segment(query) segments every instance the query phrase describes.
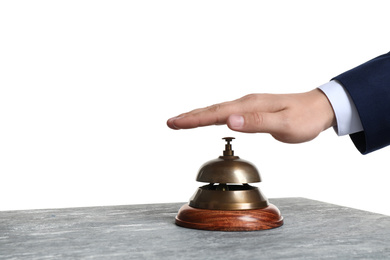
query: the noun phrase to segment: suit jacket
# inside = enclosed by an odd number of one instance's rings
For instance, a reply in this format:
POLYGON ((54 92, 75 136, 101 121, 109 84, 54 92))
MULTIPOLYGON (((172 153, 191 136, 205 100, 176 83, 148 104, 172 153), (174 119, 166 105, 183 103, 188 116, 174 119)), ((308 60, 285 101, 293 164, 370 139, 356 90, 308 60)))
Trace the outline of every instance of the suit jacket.
POLYGON ((364 131, 349 135, 357 148, 362 154, 366 154, 386 146, 390 144, 390 52, 373 59, 334 78, 336 80, 341 83, 350 95, 357 109, 364 131))

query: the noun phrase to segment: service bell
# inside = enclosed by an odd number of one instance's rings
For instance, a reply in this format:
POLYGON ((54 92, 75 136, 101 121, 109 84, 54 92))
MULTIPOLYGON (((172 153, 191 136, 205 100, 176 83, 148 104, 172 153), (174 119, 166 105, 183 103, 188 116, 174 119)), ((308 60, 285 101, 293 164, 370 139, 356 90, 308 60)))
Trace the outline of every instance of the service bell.
POLYGON ((267 199, 257 187, 248 184, 261 182, 261 177, 255 165, 234 155, 231 143, 234 137, 225 137, 226 144, 223 155, 202 165, 198 173, 196 180, 200 182, 204 182, 209 184, 199 187, 188 203, 182 206, 176 217, 176 224, 183 227, 209 230, 232 231, 246 231, 268 229, 278 227, 283 225, 283 218, 275 205, 269 203, 267 199))

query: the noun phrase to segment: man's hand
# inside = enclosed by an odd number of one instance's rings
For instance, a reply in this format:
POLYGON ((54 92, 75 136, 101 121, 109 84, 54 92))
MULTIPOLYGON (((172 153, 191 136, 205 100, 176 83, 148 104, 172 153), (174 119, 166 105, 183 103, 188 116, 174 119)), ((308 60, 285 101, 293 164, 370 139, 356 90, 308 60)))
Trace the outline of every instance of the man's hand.
POLYGON ((324 93, 320 89, 315 89, 309 92, 296 94, 251 94, 230 102, 226 102, 195 110, 182 114, 167 121, 167 125, 173 129, 186 129, 199 127, 203 126, 227 124, 230 129, 241 132, 250 133, 269 133, 277 140, 288 143, 298 143, 311 140, 318 136, 321 132, 334 125, 335 125, 335 117, 332 107, 324 93))

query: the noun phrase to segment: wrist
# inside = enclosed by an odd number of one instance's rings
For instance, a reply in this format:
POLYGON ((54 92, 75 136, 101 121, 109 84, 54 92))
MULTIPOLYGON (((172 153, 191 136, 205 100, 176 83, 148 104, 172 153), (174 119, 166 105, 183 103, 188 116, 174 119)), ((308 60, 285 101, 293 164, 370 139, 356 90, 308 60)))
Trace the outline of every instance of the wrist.
POLYGON ((336 126, 337 123, 335 113, 333 109, 332 105, 328 98, 321 90, 317 88, 309 92, 312 96, 314 102, 314 107, 318 113, 317 114, 316 116, 318 116, 323 126, 323 130, 336 126))
POLYGON ((336 121, 334 129, 339 136, 346 135, 362 131, 363 129, 360 118, 354 103, 348 92, 344 88, 339 82, 333 80, 329 82, 320 86, 319 88, 326 96, 330 103, 334 112, 336 121))

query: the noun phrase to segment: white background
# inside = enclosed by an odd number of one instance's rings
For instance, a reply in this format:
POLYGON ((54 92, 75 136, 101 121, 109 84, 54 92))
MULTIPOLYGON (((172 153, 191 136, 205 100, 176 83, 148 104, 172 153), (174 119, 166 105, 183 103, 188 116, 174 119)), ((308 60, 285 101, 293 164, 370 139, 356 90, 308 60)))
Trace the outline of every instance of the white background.
POLYGON ((224 145, 222 136, 236 136, 233 147, 237 155, 256 164, 264 181, 258 185, 268 198, 300 196, 390 215, 390 173, 389 167, 390 147, 365 156, 358 152, 348 137, 338 137, 331 128, 311 142, 293 145, 281 143, 266 134, 236 134, 224 126, 175 131, 166 127, 166 119, 182 112, 237 98, 250 93, 291 93, 311 90, 343 72, 390 50, 389 9, 385 1, 173 1, 0 1, 0 210, 173 202, 186 202, 200 184, 195 181, 197 170, 203 163, 220 155, 224 145))

